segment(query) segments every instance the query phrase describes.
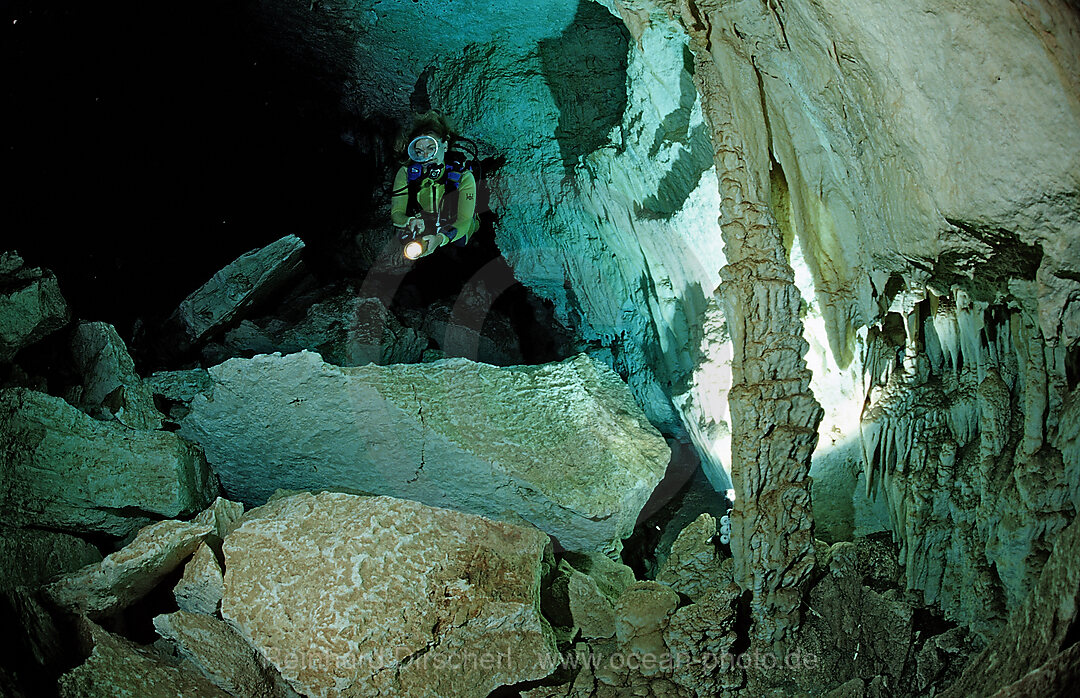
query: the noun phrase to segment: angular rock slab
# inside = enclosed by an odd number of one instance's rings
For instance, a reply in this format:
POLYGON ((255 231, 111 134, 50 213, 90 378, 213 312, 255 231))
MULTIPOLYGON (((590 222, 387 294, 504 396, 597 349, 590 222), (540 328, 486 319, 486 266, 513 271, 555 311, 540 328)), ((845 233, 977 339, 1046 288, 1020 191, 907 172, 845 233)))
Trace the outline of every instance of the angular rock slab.
POLYGON ((162 416, 155 406, 151 389, 136 372, 134 364, 126 346, 114 327, 104 322, 82 322, 75 328, 71 343, 72 358, 83 377, 80 405, 85 408, 104 408, 119 421, 130 428, 154 430, 162 427, 162 416))
POLYGON ((224 590, 223 574, 213 550, 207 544, 201 543, 186 566, 182 577, 173 590, 175 600, 179 609, 186 612, 209 615, 214 615, 218 613, 224 590))
POLYGON ((263 503, 276 489, 361 491, 400 497, 502 520, 513 518, 512 512, 555 537, 569 550, 612 550, 631 533, 637 516, 664 473, 671 453, 663 438, 647 421, 625 385, 609 368, 583 355, 554 364, 500 368, 456 358, 430 364, 340 368, 324 363, 317 354, 303 352, 288 356, 266 355, 228 361, 209 370, 215 386, 209 395, 195 397, 178 433, 202 445, 230 497, 248 503, 263 503))
POLYGON ((190 342, 196 343, 240 316, 243 312, 267 297, 301 270, 304 243, 294 235, 288 235, 262 248, 244 254, 219 271, 201 287, 182 301, 168 322, 181 326, 190 342))
POLYGON ((56 277, 47 270, 26 267, 21 258, 15 252, 4 252, 0 257, 0 361, 10 361, 20 349, 39 340, 67 324, 71 315, 66 302, 60 292, 56 277))
POLYGON ((109 555, 102 561, 66 575, 46 587, 47 594, 59 606, 72 612, 95 619, 112 614, 125 608, 144 596, 191 554, 214 529, 209 525, 176 521, 164 521, 143 528, 129 545, 109 555))
POLYGON ((230 695, 193 670, 183 666, 172 665, 151 651, 103 629, 89 621, 84 621, 85 642, 93 648, 85 663, 60 677, 58 684, 60 698, 120 697, 129 698, 230 698, 230 695))
POLYGON ((133 430, 118 423, 96 421, 59 398, 20 388, 0 390, 0 521, 17 526, 37 525, 78 532, 95 531, 123 537, 157 517, 177 517, 197 512, 212 501, 218 486, 198 448, 169 432, 133 430))
POLYGON ((539 531, 387 497, 362 497, 339 493, 301 494, 274 501, 248 514, 243 524, 225 540, 226 576, 222 614, 299 693, 317 698, 375 696, 485 697, 496 687, 547 676, 558 659, 550 630, 539 611, 539 584, 547 537, 539 531))
POLYGON ((704 513, 682 530, 672 546, 670 554, 657 574, 656 580, 691 598, 695 602, 710 592, 723 592, 733 582, 731 566, 722 564, 731 558, 722 560, 713 541, 717 528, 717 520, 708 513, 704 513))
POLYGON ((278 689, 279 679, 271 669, 263 666, 256 651, 230 626, 217 618, 201 614, 179 611, 175 613, 155 617, 153 622, 156 630, 164 638, 174 643, 180 656, 195 667, 212 683, 236 698, 276 698, 289 695, 290 691, 278 689))

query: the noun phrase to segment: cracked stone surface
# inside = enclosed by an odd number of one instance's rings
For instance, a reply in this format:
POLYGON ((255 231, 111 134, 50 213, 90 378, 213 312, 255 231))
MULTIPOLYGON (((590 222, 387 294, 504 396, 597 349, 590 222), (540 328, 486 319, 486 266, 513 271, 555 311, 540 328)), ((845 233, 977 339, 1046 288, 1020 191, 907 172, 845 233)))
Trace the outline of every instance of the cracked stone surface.
POLYGON ((670 449, 657 431, 648 423, 625 386, 608 368, 583 355, 556 364, 499 368, 462 359, 448 359, 431 364, 339 368, 325 363, 314 353, 234 359, 211 369, 213 390, 193 400, 179 434, 203 446, 229 497, 253 504, 263 503, 276 489, 310 490, 331 489, 397 496, 504 520, 521 517, 557 538, 566 549, 612 551, 631 533, 637 515, 666 470, 670 449))
POLYGON ((243 524, 225 540, 226 574, 222 616, 277 667, 283 677, 301 694, 313 697, 406 695, 445 698, 460 696, 485 697, 496 687, 548 676, 557 662, 553 637, 539 610, 540 573, 548 538, 539 531, 387 497, 363 497, 339 493, 301 494, 274 501, 248 514, 243 524))
POLYGON ((98 422, 59 398, 19 388, 0 390, 0 479, 0 519, 9 524, 47 526, 80 533, 92 530, 120 537, 133 532, 154 518, 183 516, 196 513, 206 506, 217 492, 217 483, 199 449, 170 432, 134 430, 117 422, 98 422))

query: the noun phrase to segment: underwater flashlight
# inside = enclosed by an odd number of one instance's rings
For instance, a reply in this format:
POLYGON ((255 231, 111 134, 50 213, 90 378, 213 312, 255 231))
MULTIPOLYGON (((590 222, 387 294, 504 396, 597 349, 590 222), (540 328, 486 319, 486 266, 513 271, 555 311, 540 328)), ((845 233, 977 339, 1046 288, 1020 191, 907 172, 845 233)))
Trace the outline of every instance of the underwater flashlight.
POLYGON ((414 240, 405 245, 404 254, 407 259, 414 260, 420 257, 424 251, 424 245, 420 242, 414 240))

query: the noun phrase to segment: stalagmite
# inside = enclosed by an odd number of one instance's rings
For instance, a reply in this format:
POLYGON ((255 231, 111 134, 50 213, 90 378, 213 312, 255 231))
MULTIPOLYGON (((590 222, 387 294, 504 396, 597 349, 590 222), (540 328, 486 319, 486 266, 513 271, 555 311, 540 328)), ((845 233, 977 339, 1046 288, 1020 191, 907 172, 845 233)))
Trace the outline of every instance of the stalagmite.
POLYGON ((822 411, 809 389, 810 376, 802 357, 807 348, 798 314, 801 300, 776 223, 766 204, 767 192, 759 190, 747 165, 747 150, 734 126, 732 88, 708 55, 709 39, 695 21, 689 4, 681 7, 696 57, 695 81, 706 100, 706 118, 710 122, 722 196, 721 222, 728 264, 721 271, 721 289, 734 345, 733 384, 729 396, 732 424, 732 478, 737 496, 733 515, 732 547, 737 583, 753 594, 754 636, 767 643, 781 641, 799 625, 801 589, 814 564, 809 484, 807 478, 822 411))

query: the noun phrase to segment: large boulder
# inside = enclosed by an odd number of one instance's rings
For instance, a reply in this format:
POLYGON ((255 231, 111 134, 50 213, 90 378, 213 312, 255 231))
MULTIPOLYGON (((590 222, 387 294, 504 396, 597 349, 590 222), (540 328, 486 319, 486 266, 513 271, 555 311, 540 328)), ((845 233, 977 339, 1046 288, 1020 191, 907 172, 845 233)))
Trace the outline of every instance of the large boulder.
POLYGON ((168 321, 170 325, 179 327, 191 344, 196 344, 240 317, 245 312, 280 288, 302 270, 302 254, 305 245, 296 235, 288 235, 262 248, 244 254, 219 271, 201 287, 183 300, 168 321))
POLYGON ((58 606, 78 615, 84 615, 95 619, 114 614, 142 598, 192 554, 213 529, 211 525, 170 520, 148 526, 142 529, 130 544, 99 562, 65 575, 46 587, 47 594, 58 606))
POLYGON ((263 502, 277 489, 308 490, 331 489, 385 494, 505 520, 519 516, 557 538, 566 549, 613 550, 632 532, 635 519, 665 471, 669 447, 640 411, 626 387, 612 371, 583 355, 554 364, 500 368, 454 358, 430 364, 340 368, 326 364, 316 354, 304 352, 288 356, 266 355, 246 360, 234 359, 211 369, 213 391, 192 401, 179 433, 203 446, 230 497, 255 505, 263 502))
POLYGON ((70 312, 66 302, 60 292, 56 277, 49 271, 26 266, 20 256, 13 252, 4 252, 0 257, 0 362, 10 361, 21 348, 37 341, 66 325, 70 318, 70 312))
POLYGON ((59 398, 20 388, 0 390, 0 522, 17 526, 35 525, 78 532, 95 531, 123 537, 155 518, 176 517, 196 513, 211 502, 218 486, 199 449, 170 432, 133 430, 119 423, 96 421, 59 398))
POLYGON ((248 514, 243 524, 225 540, 225 594, 221 614, 263 656, 269 659, 297 692, 311 697, 408 695, 437 697, 486 696, 499 686, 542 678, 551 672, 557 658, 551 629, 539 613, 539 586, 548 538, 539 531, 387 497, 363 497, 341 493, 301 494, 276 500, 248 514))
POLYGON ((162 416, 155 407, 152 390, 137 373, 132 359, 123 341, 113 326, 103 322, 82 322, 75 328, 71 342, 71 353, 76 366, 83 377, 82 383, 79 387, 77 405, 95 416, 99 410, 134 429, 160 429, 162 424, 162 416))

